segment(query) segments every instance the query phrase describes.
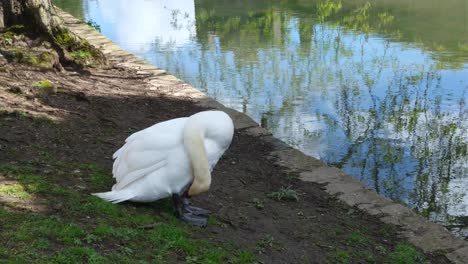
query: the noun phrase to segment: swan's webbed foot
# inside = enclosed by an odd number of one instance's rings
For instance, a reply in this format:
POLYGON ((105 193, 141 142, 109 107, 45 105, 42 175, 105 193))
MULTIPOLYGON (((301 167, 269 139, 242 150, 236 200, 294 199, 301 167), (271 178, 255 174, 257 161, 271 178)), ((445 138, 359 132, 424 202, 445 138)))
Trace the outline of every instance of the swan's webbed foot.
POLYGON ((205 216, 195 215, 189 212, 190 213, 185 213, 179 216, 178 217, 182 220, 196 226, 202 227, 206 227, 207 226, 208 218, 205 216))
POLYGON ((172 196, 175 208, 175 215, 180 219, 193 225, 201 227, 206 227, 208 220, 207 214, 208 216, 209 211, 200 208, 194 207, 189 205, 187 199, 183 198, 178 194, 174 194, 172 196))
POLYGON ((201 208, 190 205, 188 199, 186 198, 184 199, 182 199, 182 200, 184 207, 185 210, 193 214, 193 215, 202 216, 208 216, 211 212, 211 211, 201 208))

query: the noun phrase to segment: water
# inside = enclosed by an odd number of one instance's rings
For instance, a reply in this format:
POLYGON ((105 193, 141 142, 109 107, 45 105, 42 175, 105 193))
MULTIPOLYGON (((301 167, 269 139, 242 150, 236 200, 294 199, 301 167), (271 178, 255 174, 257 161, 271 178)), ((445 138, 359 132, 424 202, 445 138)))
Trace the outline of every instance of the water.
POLYGON ((120 0, 87 0, 80 1, 63 0, 56 3, 75 15, 99 24, 103 33, 124 48, 179 77, 228 106, 248 114, 278 137, 304 152, 344 171, 375 189, 381 194, 406 204, 434 221, 445 225, 456 234, 467 239, 468 233, 468 107, 468 4, 466 0, 439 1, 435 0, 376 0, 369 3, 349 0, 337 1, 281 1, 199 0, 195 1, 145 0, 126 1, 120 0))

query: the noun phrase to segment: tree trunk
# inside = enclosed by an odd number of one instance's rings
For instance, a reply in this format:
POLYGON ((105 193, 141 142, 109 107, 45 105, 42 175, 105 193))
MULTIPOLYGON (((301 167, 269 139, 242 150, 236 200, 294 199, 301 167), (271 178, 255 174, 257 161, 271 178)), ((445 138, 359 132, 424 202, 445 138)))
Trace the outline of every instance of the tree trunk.
POLYGON ((23 25, 27 31, 35 37, 43 38, 51 43, 52 48, 57 52, 61 64, 65 66, 75 66, 80 68, 84 67, 80 62, 70 56, 70 52, 87 51, 91 53, 95 64, 106 64, 106 60, 102 52, 91 45, 85 40, 77 36, 66 28, 62 19, 57 14, 51 0, 0 0, 0 29, 4 30, 6 28, 17 25, 23 25))

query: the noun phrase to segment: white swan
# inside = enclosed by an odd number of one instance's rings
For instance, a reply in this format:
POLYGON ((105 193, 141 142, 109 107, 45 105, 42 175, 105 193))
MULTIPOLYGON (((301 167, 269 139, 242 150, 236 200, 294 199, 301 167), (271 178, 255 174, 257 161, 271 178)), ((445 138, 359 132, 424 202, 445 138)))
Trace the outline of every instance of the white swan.
POLYGON ((211 183, 211 172, 219 159, 229 146, 232 140, 234 130, 233 121, 226 113, 219 111, 203 111, 188 117, 174 119, 159 123, 133 134, 127 138, 125 145, 114 153, 113 176, 117 181, 110 192, 98 193, 93 194, 105 200, 115 203, 124 201, 147 202, 155 201, 172 195, 176 210, 176 215, 182 219, 201 226, 206 225, 206 216, 209 211, 188 205, 186 198, 192 195, 196 195, 208 190, 211 183))

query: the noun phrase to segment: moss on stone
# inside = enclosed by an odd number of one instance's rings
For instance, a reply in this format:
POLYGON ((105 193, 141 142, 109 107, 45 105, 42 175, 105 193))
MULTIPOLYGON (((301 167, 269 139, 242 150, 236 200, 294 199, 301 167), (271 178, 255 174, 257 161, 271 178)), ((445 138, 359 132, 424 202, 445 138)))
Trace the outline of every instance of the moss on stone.
POLYGON ((82 65, 88 66, 101 65, 105 64, 105 59, 101 52, 93 46, 86 40, 76 36, 71 33, 66 29, 62 29, 53 33, 56 40, 63 48, 69 52, 71 57, 77 62, 82 65))
POLYGON ((73 35, 71 34, 70 33, 68 30, 63 29, 55 32, 54 33, 54 37, 56 40, 58 44, 59 44, 65 48, 70 51, 73 47, 77 45, 77 42, 73 35))
POLYGON ((48 51, 45 51, 39 54, 39 62, 37 66, 45 68, 51 68, 55 65, 54 64, 58 62, 58 57, 57 55, 53 53, 48 51))
POLYGON ((43 68, 52 68, 58 60, 58 56, 48 51, 43 51, 25 50, 17 48, 13 48, 9 49, 0 48, 0 53, 10 62, 22 63, 33 66, 43 68))
POLYGON ((56 93, 57 91, 55 84, 49 80, 43 80, 33 83, 33 87, 39 90, 39 92, 44 93, 56 93))
POLYGON ((24 51, 17 48, 7 49, 0 48, 0 53, 10 62, 21 62, 25 57, 25 53, 24 51))

